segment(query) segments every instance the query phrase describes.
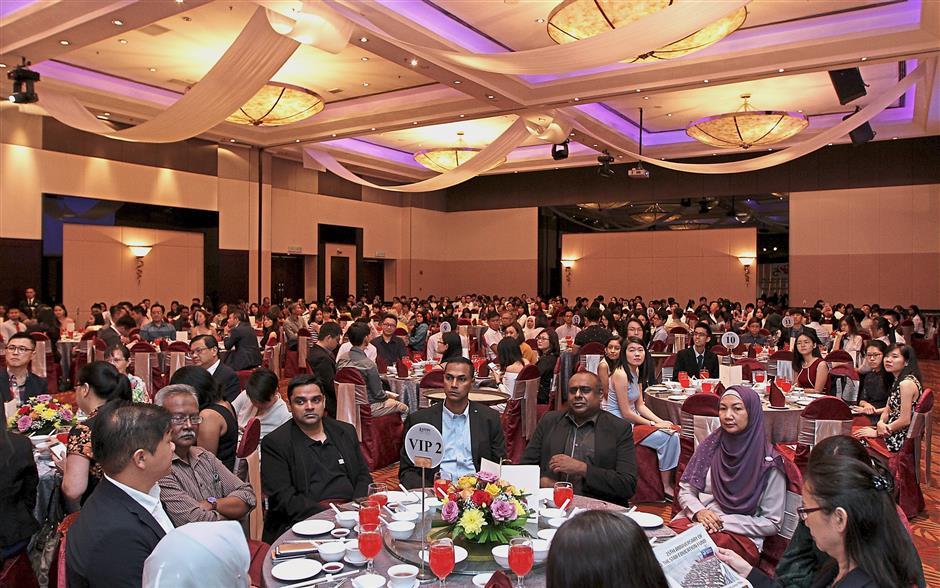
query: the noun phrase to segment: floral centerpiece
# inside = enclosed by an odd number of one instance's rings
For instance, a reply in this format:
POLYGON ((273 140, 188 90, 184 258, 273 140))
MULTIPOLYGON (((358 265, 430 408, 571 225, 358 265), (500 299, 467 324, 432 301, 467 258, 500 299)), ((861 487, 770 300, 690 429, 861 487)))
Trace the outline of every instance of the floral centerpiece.
POLYGON ((61 403, 55 400, 51 395, 43 394, 29 399, 12 415, 8 419, 9 428, 19 433, 31 436, 36 435, 51 435, 62 429, 70 428, 78 422, 70 405, 61 403))
POLYGON ((460 477, 455 484, 450 484, 442 501, 441 512, 442 520, 449 525, 449 533, 453 539, 465 538, 478 543, 508 543, 512 537, 527 534, 524 529, 528 518, 528 511, 525 494, 519 489, 501 479, 495 473, 479 472, 474 475, 460 477))

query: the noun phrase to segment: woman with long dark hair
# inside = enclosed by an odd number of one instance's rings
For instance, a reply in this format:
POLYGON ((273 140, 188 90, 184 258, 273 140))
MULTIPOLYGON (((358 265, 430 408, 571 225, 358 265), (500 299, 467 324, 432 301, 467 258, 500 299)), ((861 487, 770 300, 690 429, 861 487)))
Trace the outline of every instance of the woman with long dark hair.
MULTIPOLYGON (((611 377, 617 369, 621 367, 621 346, 622 344, 620 336, 612 336, 606 343, 604 356, 597 366, 597 374, 600 380, 602 393, 604 394, 604 404, 605 410, 608 406, 617 407, 617 400, 611 377)), ((619 417, 619 410, 610 410, 619 417)))
POLYGON ((553 329, 549 328, 545 328, 538 333, 535 338, 537 346, 538 358, 536 365, 540 374, 538 401, 541 404, 547 404, 550 398, 554 372, 560 353, 560 343, 557 335, 553 329))
POLYGON ((197 435, 197 445, 213 454, 230 470, 234 470, 235 462, 235 452, 238 436, 238 425, 235 411, 231 404, 224 399, 219 385, 208 371, 199 366, 185 366, 175 371, 169 384, 188 384, 196 390, 199 401, 200 416, 202 420, 197 435))
POLYGON ((914 408, 919 400, 923 391, 920 372, 915 352, 910 345, 894 345, 888 346, 884 358, 884 369, 895 378, 890 390, 886 408, 882 413, 875 427, 864 427, 856 431, 855 436, 859 438, 883 437, 885 446, 892 452, 900 451, 907 436, 907 432, 913 417, 914 408))
POLYGON ((884 369, 884 357, 888 346, 880 340, 869 340, 865 346, 864 351, 865 365, 869 371, 860 374, 860 380, 858 396, 858 406, 860 411, 869 417, 873 427, 877 423, 885 409, 894 376, 884 369))
POLYGON ((444 364, 448 361, 453 358, 459 357, 463 355, 463 348, 460 335, 457 332, 451 331, 444 334, 441 338, 441 344, 443 348, 440 364, 444 364))
POLYGON ((811 390, 817 393, 825 393, 829 387, 829 368, 827 363, 822 359, 819 347, 820 343, 816 330, 805 326, 795 340, 793 353, 792 368, 795 379, 795 384, 807 390, 811 390))

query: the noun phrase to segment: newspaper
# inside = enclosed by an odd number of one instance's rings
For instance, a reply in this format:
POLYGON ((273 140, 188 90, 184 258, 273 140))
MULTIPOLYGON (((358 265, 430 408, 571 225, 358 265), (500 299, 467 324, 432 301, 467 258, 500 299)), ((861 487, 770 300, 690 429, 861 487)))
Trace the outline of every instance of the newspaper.
POLYGON ((716 545, 708 535, 701 524, 693 527, 665 542, 653 547, 654 555, 660 563, 666 576, 670 588, 729 588, 748 587, 752 585, 718 559, 716 545))

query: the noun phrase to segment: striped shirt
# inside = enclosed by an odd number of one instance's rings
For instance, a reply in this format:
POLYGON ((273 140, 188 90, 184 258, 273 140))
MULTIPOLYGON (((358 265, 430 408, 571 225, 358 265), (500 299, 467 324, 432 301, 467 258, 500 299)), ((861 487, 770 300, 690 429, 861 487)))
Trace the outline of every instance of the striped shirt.
POLYGON ((170 474, 160 480, 161 498, 164 508, 174 525, 178 527, 187 523, 226 520, 222 514, 215 510, 205 510, 199 505, 209 497, 221 498, 235 496, 252 508, 256 505, 255 495, 250 485, 237 477, 222 464, 212 453, 194 445, 190 450, 190 462, 187 463, 174 454, 170 474))

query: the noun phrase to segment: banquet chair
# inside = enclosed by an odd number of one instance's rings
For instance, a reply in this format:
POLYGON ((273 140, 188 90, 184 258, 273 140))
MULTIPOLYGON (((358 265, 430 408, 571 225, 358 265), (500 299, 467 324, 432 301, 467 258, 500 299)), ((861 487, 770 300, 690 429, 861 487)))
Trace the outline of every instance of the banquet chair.
POLYGON ((603 345, 597 342, 590 342, 579 348, 580 360, 582 368, 595 374, 597 373, 598 366, 604 355, 605 349, 603 345))
POLYGON ((282 344, 277 342, 269 341, 267 345, 265 346, 262 357, 262 366, 267 368, 274 372, 280 379, 281 375, 281 352, 282 344))
POLYGON ((734 365, 742 367, 742 378, 745 380, 751 380, 753 371, 761 371, 766 369, 764 363, 763 363, 756 359, 749 357, 735 360, 734 365))
POLYGON ((721 356, 728 356, 729 352, 727 348, 721 345, 715 345, 711 347, 710 351, 716 355, 721 356))
POLYGON ((922 339, 918 338, 914 338, 910 343, 917 355, 919 361, 940 359, 940 353, 936 341, 932 338, 926 338, 922 339))
POLYGON ((851 354, 844 350, 839 349, 831 352, 825 358, 826 362, 831 366, 834 364, 845 363, 850 365, 854 365, 854 359, 851 354))
POLYGON ((189 342, 179 341, 173 341, 169 343, 165 352, 166 370, 166 379, 169 381, 177 369, 191 364, 191 361, 187 361, 190 350, 189 342))
POLYGON ((96 331, 86 331, 81 337, 79 342, 72 351, 72 355, 70 363, 70 373, 65 375, 68 379, 69 384, 76 381, 78 371, 86 364, 94 361, 94 342, 97 334, 96 331))
POLYGON ((356 429, 364 457, 371 471, 385 467, 398 461, 403 437, 403 423, 399 412, 379 417, 373 417, 368 397, 365 380, 360 372, 354 368, 346 367, 337 371, 334 381, 337 398, 337 419, 352 424, 356 429))
POLYGON ((792 351, 788 350, 778 350, 769 356, 768 361, 792 361, 793 357, 792 351))
POLYGON ((445 387, 443 379, 444 371, 436 369, 425 374, 418 383, 418 401, 419 409, 430 407, 430 403, 425 393, 435 390, 441 390, 445 387))
POLYGON ((766 328, 761 328, 758 333, 760 335, 764 337, 769 337, 771 334, 770 330, 766 328))
POLYGON ((830 397, 824 397, 813 400, 801 413, 799 419, 799 426, 796 444, 778 443, 774 445, 778 451, 792 461, 801 471, 806 467, 810 453, 813 447, 823 440, 831 436, 851 434, 853 417, 849 406, 841 399, 830 397))
POLYGON ((742 355, 746 353, 749 348, 749 344, 741 343, 735 347, 732 351, 733 354, 738 355, 742 355))
POLYGON ((141 378, 144 382, 146 390, 152 395, 162 388, 166 383, 166 379, 163 375, 160 367, 156 348, 152 344, 142 341, 138 341, 130 347, 133 363, 131 367, 134 375, 141 378))
POLYGON ((76 512, 68 515, 60 522, 57 529, 57 533, 59 537, 59 544, 49 570, 48 586, 51 588, 68 588, 66 565, 66 545, 68 529, 77 519, 80 513, 76 512))
POLYGON ((757 567, 762 571, 772 577, 775 573, 776 567, 787 548, 799 521, 799 516, 797 510, 802 504, 802 475, 800 470, 788 456, 782 456, 787 486, 784 515, 780 530, 777 535, 765 538, 757 567))
POLYGON ((665 351, 668 342, 661 340, 657 341, 653 341, 650 346, 650 352, 661 353, 665 351))
POLYGON ((102 339, 96 336, 93 340, 93 357, 92 361, 103 361, 108 347, 107 343, 102 339))
POLYGON ((859 390, 859 374, 851 364, 844 364, 840 363, 831 369, 829 375, 830 382, 829 387, 830 392, 836 397, 841 399, 847 403, 852 404, 856 403, 859 390))
POLYGON ((669 381, 673 380, 673 375, 674 369, 676 362, 676 353, 674 352, 665 359, 662 368, 661 381, 669 381))
MULTIPOLYGON (((678 483, 695 449, 705 438, 720 426, 718 418, 720 400, 719 396, 712 394, 697 393, 686 399, 680 409, 679 430, 680 440, 680 454, 675 475, 676 482, 673 495, 678 496, 678 483)), ((673 517, 681 510, 678 501, 674 501, 672 509, 673 517)))
POLYGON ((241 391, 246 389, 247 383, 254 371, 253 369, 247 369, 245 370, 236 371, 236 375, 238 378, 241 391))
POLYGON ((55 394, 59 392, 59 381, 61 378, 61 367, 54 359, 52 342, 45 333, 37 332, 29 333, 35 344, 35 353, 34 358, 31 363, 31 371, 38 376, 46 380, 47 384, 47 390, 49 394, 55 394))
POLYGON ((536 340, 537 339, 532 338, 525 341, 528 346, 533 350, 537 351, 538 349, 538 344, 536 340))
MULTIPOLYGON (((881 438, 865 439, 869 446, 869 453, 887 465, 895 480, 895 499, 907 518, 912 518, 924 510, 925 504, 923 493, 920 487, 920 464, 921 444, 934 402, 934 392, 929 388, 925 388, 914 410, 906 439, 899 452, 891 452, 881 438)), ((928 453, 930 440, 928 439, 928 453)))
POLYGON ((0 566, 0 586, 6 586, 22 588, 39 588, 40 585, 30 562, 27 551, 23 551, 13 557, 6 559, 0 566))
POLYGON ((537 411, 537 403, 539 379, 539 373, 537 367, 530 365, 522 369, 517 375, 512 392, 500 420, 502 425, 507 451, 507 458, 513 463, 518 463, 525 449, 527 442, 534 433, 538 416, 537 411))

